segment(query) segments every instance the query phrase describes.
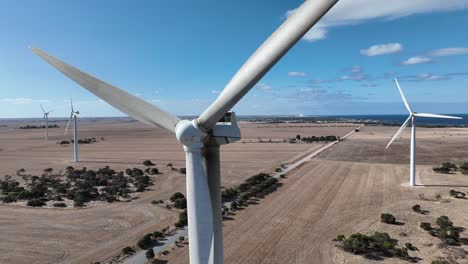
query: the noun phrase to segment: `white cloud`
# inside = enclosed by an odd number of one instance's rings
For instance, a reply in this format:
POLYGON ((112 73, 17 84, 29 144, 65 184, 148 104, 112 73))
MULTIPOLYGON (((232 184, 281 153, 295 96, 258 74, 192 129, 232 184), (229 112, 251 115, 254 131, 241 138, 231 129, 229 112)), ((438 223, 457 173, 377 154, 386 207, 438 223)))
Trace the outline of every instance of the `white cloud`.
POLYGON ((211 90, 211 94, 218 94, 221 92, 218 90, 211 90))
POLYGON ((272 88, 269 84, 263 83, 259 83, 261 84, 257 84, 256 87, 265 91, 268 91, 272 89, 272 88))
POLYGON ((161 100, 159 99, 153 99, 150 101, 155 102, 161 102, 161 100))
MULTIPOLYGON (((340 26, 359 24, 374 20, 390 20, 417 14, 423 14, 439 12, 443 12, 466 9, 468 8, 468 0, 394 0, 390 1, 386 0, 340 0, 308 34, 304 39, 310 41, 320 40, 325 38, 330 28, 340 26)), ((294 13, 295 10, 288 10, 285 14, 287 17, 294 13)))
POLYGON ((417 56, 409 58, 408 59, 402 62, 402 64, 407 65, 421 64, 428 63, 432 62, 432 59, 428 57, 420 56, 417 56))
POLYGON ((429 55, 432 56, 444 56, 461 55, 468 54, 468 47, 457 47, 453 48, 446 48, 434 50, 429 52, 429 55))
POLYGON ((50 101, 48 100, 38 100, 30 98, 2 98, 1 100, 0 98, 0 103, 20 104, 24 104, 39 103, 47 103, 50 101))
POLYGON ((386 44, 374 45, 366 49, 362 49, 360 52, 361 55, 368 56, 376 56, 394 53, 399 52, 403 49, 403 46, 399 43, 390 43, 386 44))
POLYGON ((304 72, 288 72, 288 76, 293 77, 305 77, 307 74, 304 72))

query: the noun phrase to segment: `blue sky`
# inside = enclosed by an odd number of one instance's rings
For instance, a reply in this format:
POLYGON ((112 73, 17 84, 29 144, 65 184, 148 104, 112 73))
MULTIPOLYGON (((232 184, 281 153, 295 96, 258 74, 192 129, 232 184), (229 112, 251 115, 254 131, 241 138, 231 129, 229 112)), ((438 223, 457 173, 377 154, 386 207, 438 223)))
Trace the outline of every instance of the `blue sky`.
MULTIPOLYGON (((83 116, 121 116, 122 114, 59 73, 32 53, 27 47, 35 46, 105 81, 115 85, 178 115, 198 115, 211 103, 236 71, 260 44, 300 5, 302 1, 259 0, 255 1, 217 1, 211 0, 149 1, 92 0, 74 1, 5 1, 0 10, 0 78, 0 118, 15 117, 41 117, 39 103, 55 112, 50 116, 63 117, 68 115, 68 101, 71 96, 83 116)), ((416 111, 443 113, 466 113, 468 104, 468 35, 465 30, 468 23, 468 0, 341 0, 323 20, 281 60, 235 108, 238 114, 324 115, 333 114, 396 114, 406 112, 392 79, 398 77, 410 103, 416 111)))

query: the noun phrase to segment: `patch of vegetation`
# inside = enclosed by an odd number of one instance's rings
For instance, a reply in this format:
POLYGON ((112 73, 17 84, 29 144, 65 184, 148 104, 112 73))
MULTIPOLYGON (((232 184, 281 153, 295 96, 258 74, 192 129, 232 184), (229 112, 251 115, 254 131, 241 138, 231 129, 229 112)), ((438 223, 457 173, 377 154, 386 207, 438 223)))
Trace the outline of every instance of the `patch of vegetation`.
POLYGON ((427 231, 431 235, 440 239, 443 244, 448 245, 455 246, 459 246, 461 241, 460 236, 460 232, 464 230, 463 228, 453 226, 453 222, 446 216, 441 216, 436 220, 436 224, 440 227, 433 227, 428 223, 421 223, 420 227, 427 231))
MULTIPOLYGON (((96 143, 98 142, 96 138, 92 137, 94 138, 88 138, 80 139, 78 140, 78 144, 91 144, 96 143)), ((57 144, 62 145, 72 144, 74 143, 74 139, 69 139, 71 140, 64 140, 57 142, 57 144)))
POLYGON ((448 174, 450 173, 458 170, 458 168, 456 164, 453 164, 449 162, 444 162, 446 163, 441 163, 443 164, 439 167, 437 167, 433 168, 433 171, 437 173, 448 174))
POLYGON ((154 250, 151 248, 147 250, 145 254, 146 257, 148 261, 152 261, 150 260, 154 259, 155 255, 154 250))
POLYGON ((417 204, 413 206, 412 209, 415 212, 421 214, 426 214, 430 212, 426 210, 423 210, 419 204, 417 204))
POLYGON ((368 258, 379 259, 390 257, 395 257, 407 261, 412 262, 416 260, 408 255, 408 248, 404 247, 397 247, 398 243, 398 240, 392 238, 386 233, 375 232, 375 233, 371 235, 367 235, 359 233, 352 234, 351 236, 347 237, 343 235, 339 235, 335 240, 340 242, 340 247, 344 250, 350 252, 354 254, 363 255, 368 258))
POLYGON ((138 247, 140 247, 142 249, 146 249, 153 245, 154 241, 153 238, 152 233, 149 233, 145 235, 137 242, 138 247))
POLYGON ((381 222, 389 224, 397 224, 396 218, 392 215, 388 213, 382 213, 381 216, 381 222))
MULTIPOLYGON (((95 170, 91 170, 86 168, 78 169, 68 166, 63 173, 62 171, 55 173, 52 168, 45 169, 41 176, 26 174, 23 168, 17 171, 17 175, 22 177, 25 186, 20 186, 19 182, 11 179, 11 176, 5 176, 5 180, 0 180, 0 200, 5 203, 9 203, 19 201, 27 201, 28 206, 40 207, 45 205, 47 201, 53 201, 62 202, 65 198, 73 201, 75 207, 82 207, 91 201, 102 201, 111 202, 118 201, 122 198, 126 199, 129 198, 131 193, 145 191, 148 186, 152 184, 150 178, 139 169, 127 170, 130 174, 125 175, 124 172, 117 172, 108 166, 95 170)), ((55 203, 53 207, 66 207, 65 203, 55 203)))
POLYGON ((182 193, 178 192, 175 192, 170 198, 171 202, 173 202, 174 207, 180 209, 186 209, 187 207, 187 201, 185 197, 182 193))
POLYGON ((462 173, 463 174, 468 175, 468 163, 463 163, 460 167, 460 169, 462 173))
MULTIPOLYGON (((27 126, 22 126, 18 128, 21 129, 44 129, 47 127, 44 125, 39 126, 33 125, 25 125, 27 126)), ((60 126, 55 124, 51 124, 53 125, 48 125, 48 128, 60 128, 60 126)))
POLYGON ((451 264, 450 262, 442 258, 438 257, 437 259, 433 260, 432 260, 431 264, 451 264))
POLYGON ((187 225, 188 223, 187 210, 185 210, 179 214, 179 219, 175 224, 174 223, 175 227, 181 228, 187 225))
POLYGON ((314 136, 308 137, 303 137, 298 140, 301 140, 303 142, 309 143, 318 142, 332 142, 340 139, 339 138, 339 137, 332 135, 328 136, 322 136, 318 137, 314 136))
POLYGON ((128 246, 122 249, 122 253, 125 255, 132 255, 136 252, 135 251, 132 247, 128 246))
POLYGON ((149 160, 145 160, 143 163, 143 165, 148 167, 155 166, 155 164, 149 160))
POLYGON ((450 190, 449 192, 450 196, 458 199, 462 199, 465 198, 466 194, 465 196, 465 193, 458 191, 454 190, 450 190))

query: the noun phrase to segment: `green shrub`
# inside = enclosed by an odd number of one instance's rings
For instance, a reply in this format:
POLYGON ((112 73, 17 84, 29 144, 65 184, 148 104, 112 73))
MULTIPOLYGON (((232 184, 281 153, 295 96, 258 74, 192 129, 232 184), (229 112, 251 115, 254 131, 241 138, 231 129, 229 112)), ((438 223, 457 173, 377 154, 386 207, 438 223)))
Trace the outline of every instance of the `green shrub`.
POLYGON ((174 202, 178 199, 185 198, 185 197, 182 193, 178 192, 174 193, 170 198, 170 201, 174 202))
POLYGON ((66 204, 61 202, 62 203, 54 203, 53 206, 55 207, 59 207, 64 208, 62 207, 67 207, 67 205, 66 204))
POLYGON ((145 160, 143 163, 144 166, 150 167, 151 166, 155 166, 155 164, 149 160, 145 160))
POLYGON ((46 203, 40 199, 32 199, 27 202, 27 206, 37 207, 41 207, 46 205, 46 203))
POLYGON ((440 216, 438 219, 437 217, 436 224, 440 226, 440 228, 445 228, 454 226, 453 225, 453 224, 449 219, 447 216, 440 216))
POLYGON ((147 234, 141 238, 137 243, 138 247, 140 247, 142 249, 146 249, 152 245, 153 243, 152 234, 147 234))
POLYGON ((409 250, 414 251, 418 250, 417 246, 416 248, 412 243, 405 243, 405 248, 407 248, 409 250))
POLYGON ((426 222, 422 222, 420 225, 420 227, 424 230, 428 231, 432 230, 432 227, 430 223, 426 222))
POLYGON ((132 247, 128 246, 122 249, 122 253, 125 255, 131 255, 135 253, 135 251, 132 247))
POLYGON ((414 205, 414 207, 413 205, 412 210, 418 213, 419 213, 423 212, 421 210, 421 206, 418 204, 414 205))
POLYGON ((386 213, 382 213, 381 216, 381 222, 389 224, 396 224, 396 219, 393 215, 386 213))

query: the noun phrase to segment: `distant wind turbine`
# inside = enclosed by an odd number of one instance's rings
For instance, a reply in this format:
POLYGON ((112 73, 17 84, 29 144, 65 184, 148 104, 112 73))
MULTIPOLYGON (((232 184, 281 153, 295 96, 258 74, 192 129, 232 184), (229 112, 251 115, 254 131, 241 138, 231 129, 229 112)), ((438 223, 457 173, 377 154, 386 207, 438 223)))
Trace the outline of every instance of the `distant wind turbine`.
POLYGON ((54 111, 50 111, 46 112, 41 104, 40 106, 43 112, 43 121, 41 127, 45 127, 45 142, 48 142, 48 117, 49 113, 53 112, 54 111))
POLYGON ((426 113, 421 113, 413 112, 410 107, 407 101, 399 84, 397 79, 394 80, 397 86, 405 106, 408 111, 410 115, 409 116, 400 128, 395 134, 390 141, 386 147, 386 150, 390 146, 395 139, 400 135, 407 126, 411 120, 412 127, 411 128, 411 136, 410 159, 410 186, 416 186, 416 181, 415 177, 416 173, 415 161, 416 149, 416 130, 415 121, 416 117, 438 118, 445 119, 462 119, 461 117, 449 116, 445 115, 441 115, 426 113))
POLYGON ((74 109, 72 99, 70 99, 71 108, 71 112, 70 117, 67 124, 65 131, 65 135, 66 135, 71 121, 73 118, 74 123, 73 127, 74 127, 74 151, 74 161, 77 162, 79 161, 78 148, 78 129, 77 116, 79 115, 79 111, 74 111, 74 109))

